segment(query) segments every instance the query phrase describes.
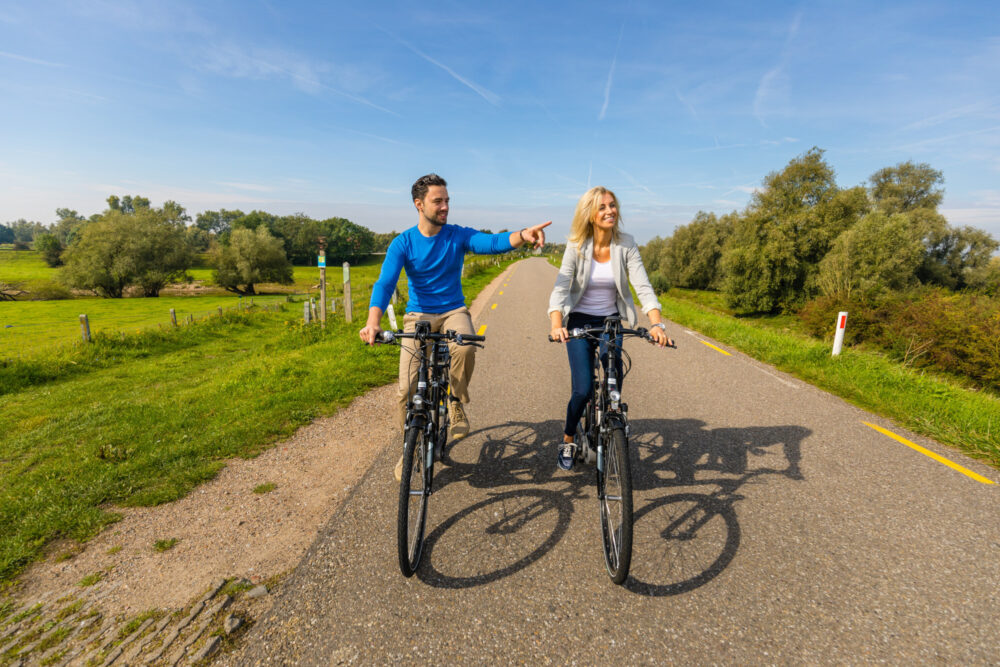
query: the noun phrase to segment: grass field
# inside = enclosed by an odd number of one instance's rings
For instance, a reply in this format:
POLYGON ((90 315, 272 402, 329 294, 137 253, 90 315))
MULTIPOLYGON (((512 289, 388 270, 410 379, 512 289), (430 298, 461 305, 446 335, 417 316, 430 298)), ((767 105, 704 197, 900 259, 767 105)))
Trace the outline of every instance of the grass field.
MULTIPOLYGON (((397 373, 398 351, 393 348, 365 348, 356 336, 365 311, 357 311, 352 325, 335 318, 324 328, 302 325, 301 304, 291 304, 282 312, 230 312, 187 326, 96 337, 93 343, 52 348, 59 353, 38 361, 0 361, 0 527, 0 582, 8 581, 58 538, 86 539, 117 517, 109 505, 150 505, 176 499, 215 475, 228 457, 251 457, 321 414, 328 414, 370 388, 391 382, 397 373)), ((497 265, 487 265, 464 282, 468 301, 510 262, 497 265)), ((154 299, 111 300, 113 304, 158 301, 154 299)))
POLYGON ((47 280, 55 279, 55 270, 49 267, 43 260, 40 252, 32 251, 16 251, 9 248, 0 248, 0 282, 13 282, 47 280))
MULTIPOLYGON (((191 315, 198 318, 217 313, 218 308, 235 309, 239 303, 249 304, 251 297, 242 298, 222 290, 216 289, 183 296, 164 296, 153 298, 104 299, 93 297, 53 301, 16 301, 0 303, 0 358, 33 356, 48 351, 54 346, 81 341, 80 314, 87 314, 92 332, 117 333, 121 331, 130 332, 170 324, 170 309, 174 308, 179 323, 191 315)), ((257 290, 262 293, 252 297, 254 303, 260 305, 284 301, 287 293, 318 295, 319 270, 315 267, 294 267, 295 286, 259 285, 257 290)), ((47 267, 35 251, 5 251, 17 256, 0 274, 0 279, 15 281, 52 280, 58 270, 47 267)), ((366 309, 372 285, 377 278, 382 258, 377 255, 351 267, 352 301, 357 309, 366 309)), ((327 270, 327 294, 329 299, 343 299, 343 272, 341 266, 327 270)), ((400 292, 405 292, 405 276, 401 276, 399 286, 400 292)), ((195 269, 191 273, 211 273, 211 269, 195 269)), ((342 312, 342 302, 336 307, 342 312)))

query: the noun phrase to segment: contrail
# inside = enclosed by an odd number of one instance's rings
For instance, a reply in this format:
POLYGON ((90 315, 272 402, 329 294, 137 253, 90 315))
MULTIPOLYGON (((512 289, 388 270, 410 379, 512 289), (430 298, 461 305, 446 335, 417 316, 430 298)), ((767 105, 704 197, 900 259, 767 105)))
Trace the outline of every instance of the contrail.
POLYGON ((604 100, 598 119, 599 121, 604 120, 610 99, 610 94, 619 51, 624 31, 625 19, 623 18, 614 56, 612 61, 607 80, 605 89, 604 100))
POLYGON ((425 60, 443 70, 455 79, 473 91, 490 104, 494 106, 498 106, 501 98, 496 94, 463 77, 446 65, 429 56, 407 42, 389 32, 384 29, 379 28, 386 34, 395 41, 425 60))

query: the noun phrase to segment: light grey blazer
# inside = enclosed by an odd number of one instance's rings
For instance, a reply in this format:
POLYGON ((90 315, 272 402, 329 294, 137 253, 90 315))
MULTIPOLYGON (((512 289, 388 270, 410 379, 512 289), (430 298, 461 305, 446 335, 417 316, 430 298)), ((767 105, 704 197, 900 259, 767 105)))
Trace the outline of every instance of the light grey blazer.
MULTIPOLYGON (((611 267, 617 289, 616 301, 619 314, 634 328, 637 322, 637 314, 629 287, 630 280, 646 314, 653 309, 662 309, 654 290, 650 283, 639 253, 639 249, 631 235, 619 231, 619 242, 612 241, 610 248, 611 267)), ((593 258, 593 238, 584 242, 579 249, 575 243, 568 243, 550 299, 548 312, 561 311, 564 322, 575 305, 579 302, 589 283, 593 258)))

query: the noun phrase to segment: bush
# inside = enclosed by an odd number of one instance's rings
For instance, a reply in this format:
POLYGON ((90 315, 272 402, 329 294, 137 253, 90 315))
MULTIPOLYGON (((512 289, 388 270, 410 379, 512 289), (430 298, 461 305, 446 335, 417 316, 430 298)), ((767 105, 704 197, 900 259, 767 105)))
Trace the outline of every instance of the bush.
POLYGON ((63 285, 55 281, 49 280, 38 280, 28 284, 27 289, 28 295, 26 298, 33 301, 52 300, 61 300, 72 299, 74 295, 71 291, 63 285))
POLYGON ((668 291, 672 286, 669 279, 662 273, 656 272, 649 276, 651 284, 657 293, 663 293, 668 291))
POLYGON ((1000 389, 1000 299, 981 294, 967 293, 955 294, 941 288, 924 288, 901 294, 891 294, 867 301, 861 298, 843 299, 823 297, 811 302, 798 313, 811 332, 825 338, 832 336, 837 311, 845 310, 850 313, 844 339, 850 344, 865 343, 883 350, 891 357, 908 365, 924 368, 932 368, 968 378, 983 388, 1000 389))
POLYGON ((43 259, 49 267, 57 267, 62 265, 61 255, 64 249, 62 244, 57 237, 52 234, 47 233, 39 235, 35 238, 34 243, 35 249, 41 252, 43 259))

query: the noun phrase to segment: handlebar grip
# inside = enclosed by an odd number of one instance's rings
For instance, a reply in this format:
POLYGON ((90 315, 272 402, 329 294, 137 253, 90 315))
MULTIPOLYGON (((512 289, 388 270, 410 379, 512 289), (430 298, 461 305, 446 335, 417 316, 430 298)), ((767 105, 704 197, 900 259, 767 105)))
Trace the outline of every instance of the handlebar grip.
POLYGON ((455 338, 456 342, 460 343, 469 342, 476 342, 485 341, 487 337, 480 335, 474 334, 470 334, 456 333, 455 338))

